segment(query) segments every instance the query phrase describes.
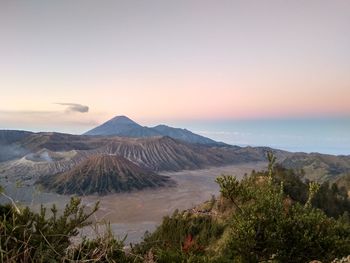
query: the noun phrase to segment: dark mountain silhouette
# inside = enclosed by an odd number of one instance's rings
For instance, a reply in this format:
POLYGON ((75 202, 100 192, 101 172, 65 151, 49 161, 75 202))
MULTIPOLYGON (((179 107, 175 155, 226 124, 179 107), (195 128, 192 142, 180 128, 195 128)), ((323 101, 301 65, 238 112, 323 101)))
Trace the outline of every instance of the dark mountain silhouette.
POLYGON ((158 175, 151 171, 140 167, 134 163, 120 156, 114 155, 95 155, 88 158, 67 172, 59 174, 45 176, 39 179, 37 183, 42 185, 48 189, 53 190, 61 194, 80 194, 78 195, 92 194, 96 193, 102 195, 114 192, 123 192, 135 190, 140 190, 146 188, 153 188, 174 185, 174 182, 165 176, 158 175))
MULTIPOLYGON (((219 143, 213 140, 203 136, 194 133, 186 129, 176 128, 170 127, 166 125, 159 125, 152 128, 164 136, 169 136, 169 137, 187 142, 192 143, 200 144, 215 145, 219 144, 219 143)), ((221 144, 224 145, 224 143, 221 144)))
POLYGON ((142 126, 125 116, 117 116, 112 119, 93 129, 83 134, 86 135, 113 136, 130 137, 141 138, 145 137, 162 136, 166 136, 186 142, 198 144, 217 145, 225 145, 222 143, 220 143, 208 138, 196 134, 186 129, 175 128, 164 125, 159 125, 152 128, 142 126))
POLYGON ((158 132, 150 128, 141 126, 127 117, 125 116, 117 116, 95 128, 83 134, 86 135, 93 135, 110 136, 135 137, 148 137, 161 135, 158 132))

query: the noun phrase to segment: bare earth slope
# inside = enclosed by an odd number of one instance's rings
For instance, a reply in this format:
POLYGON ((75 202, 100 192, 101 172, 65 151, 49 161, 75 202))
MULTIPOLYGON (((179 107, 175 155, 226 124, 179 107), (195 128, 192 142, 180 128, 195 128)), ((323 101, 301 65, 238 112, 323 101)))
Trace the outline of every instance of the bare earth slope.
POLYGON ((42 176, 46 175, 55 174, 67 171, 87 158, 93 153, 90 151, 80 151, 74 150, 59 152, 55 152, 44 148, 34 153, 30 153, 19 159, 14 160, 0 163, 0 176, 4 178, 8 181, 13 182, 20 181, 27 184, 32 184, 36 180, 42 176))
POLYGON ((84 195, 97 193, 101 195, 107 194, 113 192, 122 192, 136 190, 140 190, 144 188, 154 188, 164 186, 169 186, 173 183, 168 177, 156 174, 151 171, 142 168, 121 156, 111 155, 95 155, 88 158, 70 170, 64 173, 53 175, 44 176, 39 179, 38 183, 51 190, 53 190, 61 194, 75 194, 84 195))
POLYGON ((26 140, 18 142, 19 147, 23 148, 27 154, 18 159, 0 163, 0 176, 6 176, 11 180, 36 179, 44 175, 50 175, 64 172, 69 170, 82 161, 92 155, 99 154, 107 154, 120 155, 144 168, 154 171, 178 171, 188 169, 192 170, 214 166, 219 166, 238 163, 261 161, 265 161, 265 154, 268 148, 253 148, 249 147, 243 148, 231 146, 219 147, 212 147, 201 145, 190 144, 167 137, 134 138, 116 137, 100 137, 50 133, 37 133, 29 136, 26 140))
MULTIPOLYGON (((187 169, 198 169, 211 166, 218 166, 228 164, 237 163, 241 161, 244 157, 236 153, 237 148, 231 147, 226 148, 222 147, 210 147, 199 145, 190 144, 167 137, 151 137, 153 138, 141 139, 137 138, 125 140, 125 138, 115 138, 112 142, 101 148, 99 150, 105 153, 121 155, 143 166, 156 171, 177 171, 187 169)), ((258 161, 263 160, 264 156, 259 156, 252 154, 245 157, 251 161, 258 161)))
POLYGON ((12 150, 15 154, 10 158, 14 159, 0 162, 0 177, 13 182, 18 180, 32 182, 43 176, 66 172, 91 156, 98 154, 106 154, 119 155, 143 168, 156 172, 165 171, 195 170, 211 167, 242 163, 265 161, 267 151, 273 151, 282 165, 288 168, 299 169, 304 169, 306 178, 321 182, 329 179, 332 180, 342 177, 350 172, 350 156, 337 156, 314 153, 310 154, 302 153, 291 153, 264 147, 243 147, 224 145, 217 146, 188 143, 165 136, 138 138, 73 135, 58 133, 36 133, 12 131, 1 132, 0 149, 5 149, 3 157, 12 150))
POLYGON ((34 133, 25 131, 10 130, 0 130, 0 162, 1 162, 13 159, 18 158, 26 154, 26 151, 17 144, 16 143, 28 137, 32 134, 34 133))

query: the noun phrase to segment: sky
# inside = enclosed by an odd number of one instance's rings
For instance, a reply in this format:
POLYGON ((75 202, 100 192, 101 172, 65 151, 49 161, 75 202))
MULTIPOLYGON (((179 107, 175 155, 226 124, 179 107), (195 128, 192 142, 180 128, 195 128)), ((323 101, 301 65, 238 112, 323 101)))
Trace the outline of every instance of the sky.
POLYGON ((323 118, 346 118, 350 116, 350 0, 313 0, 303 1, 241 0, 175 0, 122 1, 112 0, 93 1, 89 0, 31 1, 0 0, 0 129, 53 130, 64 132, 80 133, 116 115, 126 115, 147 126, 158 122, 180 124, 222 120, 302 119, 323 118))

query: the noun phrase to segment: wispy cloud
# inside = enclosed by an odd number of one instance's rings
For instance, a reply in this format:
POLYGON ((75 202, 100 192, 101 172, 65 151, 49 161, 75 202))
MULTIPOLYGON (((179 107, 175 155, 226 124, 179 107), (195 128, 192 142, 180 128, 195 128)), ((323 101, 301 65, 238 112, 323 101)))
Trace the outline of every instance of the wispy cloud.
POLYGON ((99 113, 88 114, 84 114, 79 112, 75 112, 69 111, 67 115, 64 109, 60 111, 56 110, 48 111, 33 110, 5 111, 0 109, 0 129, 15 129, 37 131, 52 131, 74 133, 81 133, 95 126, 101 122, 100 119, 103 119, 99 113))
POLYGON ((76 103, 55 103, 55 104, 64 106, 68 107, 65 109, 69 112, 74 112, 87 113, 89 111, 89 107, 88 106, 76 103))

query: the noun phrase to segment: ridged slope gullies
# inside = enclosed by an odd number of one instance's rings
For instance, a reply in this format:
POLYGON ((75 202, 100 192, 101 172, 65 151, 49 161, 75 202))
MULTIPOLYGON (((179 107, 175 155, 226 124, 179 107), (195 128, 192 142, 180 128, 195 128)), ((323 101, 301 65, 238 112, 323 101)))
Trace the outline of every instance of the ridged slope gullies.
POLYGON ((67 172, 59 174, 45 176, 39 179, 37 183, 42 185, 49 190, 53 190, 61 194, 76 194, 81 195, 96 194, 103 195, 115 192, 125 192, 135 190, 140 190, 146 188, 155 188, 165 186, 170 186, 175 183, 166 176, 158 175, 151 171, 140 167, 136 164, 128 160, 121 156, 113 155, 99 155, 91 156, 67 172))
POLYGON ((79 151, 75 150, 59 152, 54 152, 47 149, 43 149, 34 153, 30 153, 19 159, 14 160, 6 162, 0 163, 0 176, 8 178, 8 180, 14 182, 18 180, 25 181, 30 181, 38 179, 42 176, 64 172, 70 169, 87 158, 94 153, 91 151, 79 151))
POLYGON ((242 150, 243 148, 230 146, 226 147, 212 147, 201 145, 190 144, 167 137, 155 137, 151 138, 140 138, 125 140, 118 138, 99 150, 104 153, 121 155, 130 160, 137 163, 141 166, 146 167, 155 171, 172 171, 198 169, 214 166, 218 166, 243 162, 264 161, 267 149, 253 148, 242 150))
POLYGON ((248 147, 244 148, 233 146, 218 147, 190 144, 167 137, 138 138, 78 136, 59 134, 33 134, 22 145, 30 145, 30 149, 36 149, 36 151, 31 152, 19 159, 6 162, 0 164, 0 176, 6 176, 15 180, 29 177, 36 179, 41 176, 65 172, 86 159, 90 156, 98 154, 107 154, 120 155, 144 168, 154 171, 174 171, 199 169, 214 166, 219 166, 244 162, 265 161, 265 156, 268 149, 262 148, 254 148, 248 147), (72 150, 76 145, 78 149, 72 150), (90 150, 79 150, 86 148, 90 150))

